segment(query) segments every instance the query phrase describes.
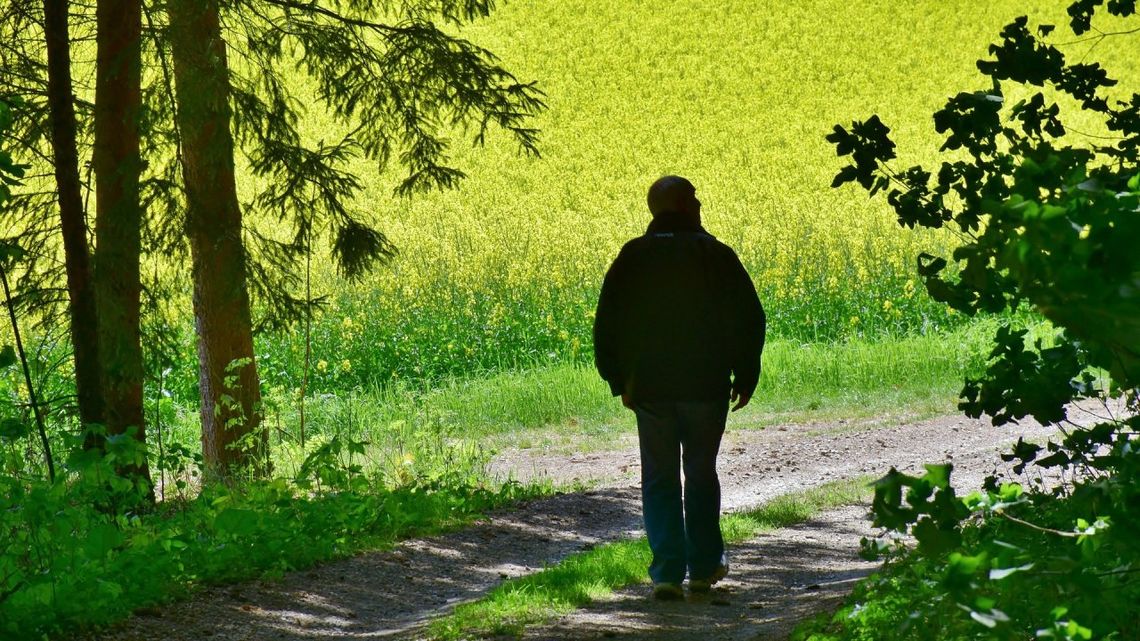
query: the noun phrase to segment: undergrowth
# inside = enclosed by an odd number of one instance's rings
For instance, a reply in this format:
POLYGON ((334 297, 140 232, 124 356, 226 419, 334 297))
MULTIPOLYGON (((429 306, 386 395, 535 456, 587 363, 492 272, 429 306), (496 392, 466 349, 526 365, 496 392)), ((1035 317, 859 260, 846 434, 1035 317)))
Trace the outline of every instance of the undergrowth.
MULTIPOLYGON (((151 407, 150 459, 160 501, 154 511, 138 509, 130 487, 114 487, 113 466, 138 459, 129 439, 115 440, 109 461, 75 456, 60 462, 61 474, 55 485, 45 481, 26 439, 0 440, 0 637, 24 639, 47 631, 89 628, 119 620, 135 609, 179 598, 201 585, 276 575, 357 550, 459 524, 484 510, 545 491, 545 487, 490 486, 484 465, 495 447, 517 447, 536 434, 559 433, 577 444, 629 427, 619 403, 611 398, 592 370, 569 364, 521 372, 507 372, 480 379, 454 379, 426 389, 400 387, 308 396, 306 400, 306 434, 302 445, 296 401, 267 396, 265 425, 270 429, 270 460, 276 479, 202 488, 197 450, 197 413, 159 386, 151 407)), ((889 342, 852 341, 826 346, 777 342, 770 346, 765 378, 755 402, 733 425, 748 426, 783 412, 805 412, 805 416, 857 406, 877 408, 893 399, 935 393, 950 397, 956 379, 979 366, 979 331, 963 330, 949 336, 911 337, 889 342)), ((54 449, 63 453, 76 444, 65 430, 53 431, 54 449)))
MULTIPOLYGON (((1137 453, 1126 452, 1128 471, 1115 477, 1103 476, 1051 492, 1030 491, 1028 486, 1010 482, 950 504, 973 516, 956 531, 948 529, 941 535, 952 548, 939 549, 932 535, 914 549, 890 546, 883 570, 861 582, 837 612, 822 615, 801 625, 792 637, 793 641, 828 641, 1000 639, 1140 640, 1140 548, 1135 543, 1137 453)), ((881 541, 867 541, 868 553, 886 550, 889 545, 881 541)), ((925 478, 940 475, 937 465, 925 478)))
POLYGON ((148 510, 135 489, 114 474, 114 467, 137 458, 129 439, 121 439, 106 458, 77 450, 54 482, 0 475, 0 639, 28 639, 96 627, 124 618, 134 610, 184 596, 199 586, 267 576, 271 577, 368 548, 382 548, 399 539, 460 526, 489 509, 550 492, 549 486, 489 485, 481 478, 462 472, 460 466, 410 478, 395 486, 355 462, 364 452, 364 443, 334 438, 307 456, 295 477, 246 482, 233 486, 212 483, 191 498, 170 500, 148 510))

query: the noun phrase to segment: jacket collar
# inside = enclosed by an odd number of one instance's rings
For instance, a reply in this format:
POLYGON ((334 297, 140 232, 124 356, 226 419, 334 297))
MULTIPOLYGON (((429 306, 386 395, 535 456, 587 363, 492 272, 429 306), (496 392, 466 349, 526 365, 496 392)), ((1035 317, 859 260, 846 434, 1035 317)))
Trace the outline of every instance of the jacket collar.
POLYGON ((709 234, 700 223, 699 217, 692 217, 676 212, 662 212, 653 218, 646 229, 646 234, 654 234, 684 232, 709 234))

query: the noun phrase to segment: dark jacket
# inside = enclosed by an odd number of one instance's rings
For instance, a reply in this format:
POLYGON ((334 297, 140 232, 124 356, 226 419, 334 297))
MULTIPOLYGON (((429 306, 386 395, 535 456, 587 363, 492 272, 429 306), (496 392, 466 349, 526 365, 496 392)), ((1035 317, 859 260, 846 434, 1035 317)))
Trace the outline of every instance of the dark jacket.
POLYGON ((765 315, 751 280, 733 250, 706 232, 699 223, 663 213, 653 220, 645 234, 626 243, 606 275, 598 303, 594 327, 595 362, 600 375, 608 382, 615 397, 628 390, 636 401, 684 401, 727 400, 733 384, 740 393, 752 394, 759 379, 766 324, 765 315))

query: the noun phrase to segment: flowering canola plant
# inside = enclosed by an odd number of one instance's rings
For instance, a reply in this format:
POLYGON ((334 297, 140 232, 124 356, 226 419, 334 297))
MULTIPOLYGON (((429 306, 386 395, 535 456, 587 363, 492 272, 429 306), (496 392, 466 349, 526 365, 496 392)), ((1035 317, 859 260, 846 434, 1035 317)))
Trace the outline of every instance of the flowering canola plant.
MULTIPOLYGON (((604 272, 624 241, 642 232, 649 219, 644 203, 645 189, 658 176, 674 172, 692 179, 704 204, 705 227, 736 250, 751 274, 768 312, 770 336, 808 342, 938 331, 968 321, 927 298, 915 276, 914 257, 921 251, 945 251, 952 238, 902 231, 884 204, 828 187, 840 164, 824 135, 850 113, 877 112, 888 122, 915 124, 894 133, 900 149, 928 149, 928 157, 901 158, 907 164, 930 161, 939 144, 923 121, 952 93, 976 79, 975 61, 1003 23, 1025 13, 1065 20, 1063 3, 954 0, 932 3, 816 1, 812 2, 593 0, 516 0, 461 34, 497 53, 520 78, 539 78, 551 108, 533 124, 542 129, 541 159, 523 158, 505 137, 491 137, 484 148, 468 149, 461 144, 471 133, 456 131, 453 163, 469 174, 459 190, 400 199, 391 193, 400 175, 380 175, 358 206, 373 216, 402 253, 391 265, 352 285, 318 268, 316 288, 331 297, 314 325, 314 388, 473 373, 557 361, 589 362, 593 309, 604 272)), ((300 329, 262 337, 259 351, 269 383, 296 386, 300 329)), ((313 113, 308 122, 314 138, 344 126, 313 113)), ((1136 60, 1114 60, 1111 68, 1135 74, 1136 60)), ((370 166, 362 160, 357 172, 369 176, 370 166)))

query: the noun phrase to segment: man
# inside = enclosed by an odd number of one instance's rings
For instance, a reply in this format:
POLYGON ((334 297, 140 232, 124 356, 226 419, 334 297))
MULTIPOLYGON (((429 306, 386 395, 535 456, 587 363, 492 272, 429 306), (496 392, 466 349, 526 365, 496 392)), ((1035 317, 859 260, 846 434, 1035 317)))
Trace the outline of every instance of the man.
POLYGON ((650 187, 647 201, 653 218, 645 234, 626 243, 606 275, 595 315, 594 336, 596 366, 612 391, 636 415, 642 463, 642 494, 644 521, 653 557, 649 570, 656 599, 683 599, 682 583, 688 572, 690 592, 706 592, 729 572, 720 527, 720 488, 715 465, 730 402, 734 412, 748 404, 759 379, 766 318, 752 281, 734 252, 703 229, 694 186, 684 178, 666 175, 650 187), (685 478, 682 496, 682 460, 685 478))

